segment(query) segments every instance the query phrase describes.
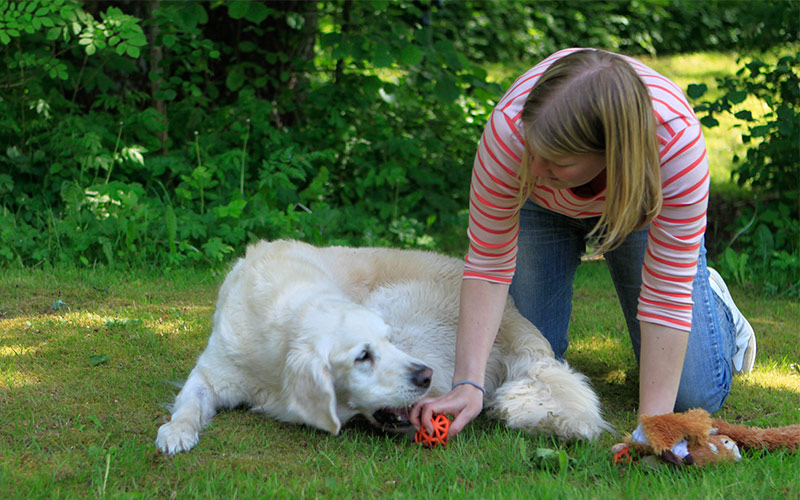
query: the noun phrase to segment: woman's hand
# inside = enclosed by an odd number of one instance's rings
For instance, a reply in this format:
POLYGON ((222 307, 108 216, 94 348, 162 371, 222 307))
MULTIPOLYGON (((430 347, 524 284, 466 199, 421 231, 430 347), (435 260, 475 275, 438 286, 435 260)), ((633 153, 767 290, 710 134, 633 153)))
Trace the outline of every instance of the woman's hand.
POLYGON ((437 398, 425 398, 416 403, 410 413, 410 421, 418 430, 422 425, 431 435, 433 431, 432 420, 434 414, 443 414, 455 417, 449 428, 449 437, 455 436, 472 420, 480 413, 483 407, 483 392, 476 387, 465 384, 456 387, 445 395, 437 398))
MULTIPOLYGON (((463 279, 461 286, 460 310, 453 377, 453 381, 470 381, 476 384, 484 384, 486 363, 500 325, 508 294, 508 285, 473 279, 463 279)), ((476 386, 465 383, 455 386, 449 393, 437 398, 425 398, 416 403, 410 413, 410 421, 418 430, 422 425, 430 434, 433 430, 431 421, 434 413, 449 415, 455 418, 449 428, 448 436, 455 436, 473 419, 479 414, 483 406, 483 391, 476 386)))

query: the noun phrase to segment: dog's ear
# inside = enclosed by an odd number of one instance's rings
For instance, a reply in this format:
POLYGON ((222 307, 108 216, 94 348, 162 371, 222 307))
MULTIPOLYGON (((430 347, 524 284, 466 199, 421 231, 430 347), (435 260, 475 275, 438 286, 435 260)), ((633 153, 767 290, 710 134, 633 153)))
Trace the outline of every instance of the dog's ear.
POLYGON ((313 346, 305 346, 292 349, 287 357, 284 376, 283 389, 287 397, 288 410, 291 415, 302 423, 310 425, 335 435, 340 431, 341 424, 336 411, 337 406, 333 380, 327 358, 315 350, 313 346))

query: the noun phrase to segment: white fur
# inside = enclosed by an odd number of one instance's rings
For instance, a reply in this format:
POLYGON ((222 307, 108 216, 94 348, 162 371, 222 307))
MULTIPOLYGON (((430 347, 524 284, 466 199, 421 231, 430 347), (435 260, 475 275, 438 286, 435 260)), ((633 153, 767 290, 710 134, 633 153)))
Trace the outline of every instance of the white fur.
MULTIPOLYGON (((155 444, 164 452, 172 454, 190 449, 198 443, 199 434, 219 408, 230 408, 244 404, 278 420, 309 425, 334 434, 351 418, 360 413, 374 422, 373 413, 383 408, 408 407, 425 395, 442 395, 449 391, 453 371, 462 261, 429 252, 377 248, 315 247, 296 241, 281 241, 252 244, 244 257, 235 264, 220 289, 212 332, 207 346, 176 399, 171 420, 160 427, 155 444), (429 392, 423 379, 430 374, 432 368, 429 392)), ((501 327, 487 366, 485 405, 512 427, 532 432, 546 431, 563 438, 594 438, 609 426, 601 417, 598 400, 585 377, 553 358, 552 350, 539 331, 519 314, 509 298, 501 327)))

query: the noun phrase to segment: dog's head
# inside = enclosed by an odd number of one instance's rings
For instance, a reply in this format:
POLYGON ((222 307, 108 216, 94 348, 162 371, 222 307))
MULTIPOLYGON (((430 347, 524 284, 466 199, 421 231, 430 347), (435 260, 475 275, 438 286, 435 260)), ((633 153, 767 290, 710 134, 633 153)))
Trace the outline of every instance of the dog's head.
POLYGON ((286 365, 284 389, 289 401, 289 409, 300 421, 334 434, 339 432, 341 425, 356 414, 361 414, 374 424, 386 430, 408 431, 411 427, 408 417, 408 408, 426 394, 431 383, 432 369, 400 350, 389 341, 390 328, 380 316, 365 307, 346 301, 326 305, 306 315, 301 334, 290 350, 286 365))

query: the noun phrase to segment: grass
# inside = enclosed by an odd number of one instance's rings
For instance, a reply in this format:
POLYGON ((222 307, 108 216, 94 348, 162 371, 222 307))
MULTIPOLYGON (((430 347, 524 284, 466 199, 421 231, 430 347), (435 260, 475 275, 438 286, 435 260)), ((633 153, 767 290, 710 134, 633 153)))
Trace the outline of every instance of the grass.
MULTIPOLYGON (((396 437, 380 434, 361 424, 349 425, 338 438, 301 426, 283 424, 243 410, 226 411, 216 417, 194 451, 169 458, 157 452, 152 442, 176 390, 172 383, 186 377, 207 340, 215 295, 223 274, 212 271, 186 271, 165 276, 153 273, 112 273, 104 271, 4 271, 0 283, 0 498, 144 497, 149 498, 242 497, 335 497, 394 498, 447 496, 471 498, 672 498, 678 493, 685 498, 767 498, 800 496, 800 453, 746 454, 743 463, 702 470, 614 466, 608 450, 618 437, 607 433, 595 442, 562 443, 545 436, 529 436, 481 416, 444 449, 427 450, 396 437), (553 450, 565 460, 533 458, 539 449, 553 450)), ((569 362, 588 375, 600 395, 607 418, 622 432, 631 430, 636 410, 636 368, 609 276, 601 262, 585 263, 577 278, 569 362)), ((720 415, 731 421, 763 426, 797 423, 800 404, 800 375, 790 365, 798 363, 797 334, 800 329, 800 305, 796 302, 763 298, 735 288, 731 291, 759 334, 759 354, 753 374, 737 378, 730 398, 720 415)))

